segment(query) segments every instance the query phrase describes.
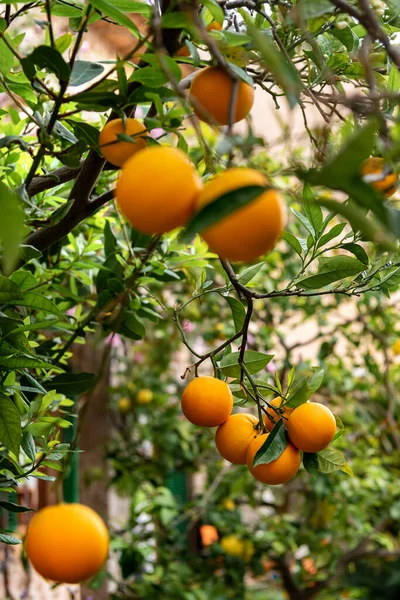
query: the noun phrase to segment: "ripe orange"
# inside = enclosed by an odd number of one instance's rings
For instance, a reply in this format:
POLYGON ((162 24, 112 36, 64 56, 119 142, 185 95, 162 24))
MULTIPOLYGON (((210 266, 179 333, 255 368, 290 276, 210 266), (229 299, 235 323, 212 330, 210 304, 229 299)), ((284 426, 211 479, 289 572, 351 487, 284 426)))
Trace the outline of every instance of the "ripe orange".
MULTIPOLYGON (((197 73, 192 82, 189 97, 195 113, 199 119, 207 123, 215 125, 229 125, 229 114, 231 98, 234 87, 232 78, 224 71, 217 67, 206 67, 197 73)), ((238 86, 233 122, 235 123, 243 119, 249 114, 254 102, 254 91, 253 87, 240 79, 238 86)))
POLYGON ((213 377, 204 376, 196 378, 189 383, 185 389, 182 396, 182 409, 184 414, 189 421, 196 425, 208 427, 212 427, 219 426, 227 420, 232 410, 233 404, 233 398, 229 386, 224 382, 213 377))
MULTIPOLYGON (((294 409, 289 407, 282 407, 278 413, 274 409, 267 407, 266 410, 267 413, 264 418, 264 423, 266 428, 271 431, 273 427, 279 418, 279 413, 283 419, 285 427, 287 427, 288 420, 290 415, 294 409), (273 420, 268 417, 269 414, 273 420)), ((269 402, 270 404, 278 408, 280 407, 283 402, 282 397, 278 397, 269 402)))
POLYGON ((197 197, 201 189, 201 181, 185 153, 179 149, 165 146, 153 146, 136 154, 125 163, 120 174, 115 193, 121 211, 134 228, 143 233, 150 234, 159 234, 167 232, 184 225, 189 219, 194 209, 197 197))
POLYGON ((287 428, 289 437, 291 441, 298 449, 308 453, 319 452, 328 446, 332 440, 336 432, 336 423, 335 418, 331 411, 324 405, 316 402, 308 402, 301 405, 293 411, 289 419, 287 428))
POLYGON ((220 31, 224 28, 223 27, 220 23, 216 21, 212 21, 211 23, 207 25, 207 31, 215 30, 220 31))
POLYGON ((137 392, 136 399, 138 404, 147 404, 153 401, 153 393, 151 390, 147 389, 142 389, 137 392))
POLYGON ((267 464, 262 464, 255 467, 252 466, 254 458, 257 452, 261 447, 270 433, 260 435, 252 441, 248 449, 247 456, 247 465, 254 478, 263 483, 274 485, 278 485, 286 482, 292 479, 296 474, 300 466, 301 459, 299 450, 294 445, 289 442, 282 454, 275 460, 267 464))
POLYGON ((205 524, 205 525, 200 526, 200 535, 203 546, 206 547, 210 546, 214 543, 218 541, 219 537, 217 530, 213 525, 209 525, 205 524))
POLYGON ((109 541, 108 531, 102 519, 90 508, 81 504, 60 504, 44 508, 34 515, 28 529, 25 546, 27 554, 37 572, 45 578, 55 582, 78 583, 88 579, 100 571, 107 558, 109 541))
POLYGON ((239 413, 230 416, 223 424, 219 426, 216 432, 215 440, 217 449, 223 458, 234 464, 246 464, 247 456, 247 450, 251 442, 257 435, 255 428, 258 422, 257 418, 251 414, 245 413, 239 413))
MULTIPOLYGON (((279 192, 271 189, 264 192, 256 199, 244 207, 239 209, 203 231, 201 235, 208 244, 211 250, 223 258, 241 262, 253 261, 270 251, 274 246, 284 229, 286 220, 286 212, 283 200, 279 192)), ((262 174, 255 170, 247 168, 232 168, 218 174, 212 179, 207 181, 197 200, 197 211, 221 196, 237 189, 249 186, 267 186, 267 180, 262 174)))
POLYGON ((178 51, 176 54, 176 56, 181 57, 190 57, 191 55, 189 50, 186 44, 184 44, 178 51))
MULTIPOLYGON (((369 182, 376 190, 381 192, 386 197, 392 196, 396 191, 396 184, 398 180, 398 174, 391 172, 383 179, 378 181, 369 182)), ((383 172, 385 167, 384 159, 380 157, 370 157, 363 163, 362 170, 362 174, 363 176, 371 174, 379 174, 383 172)))
POLYGON ((131 118, 127 118, 125 127, 122 119, 115 119, 108 122, 100 133, 99 140, 99 144, 102 155, 112 164, 120 167, 133 155, 147 146, 147 141, 143 136, 146 132, 146 127, 141 123, 135 119, 131 118), (125 134, 134 137, 135 143, 117 141, 117 134, 125 134))

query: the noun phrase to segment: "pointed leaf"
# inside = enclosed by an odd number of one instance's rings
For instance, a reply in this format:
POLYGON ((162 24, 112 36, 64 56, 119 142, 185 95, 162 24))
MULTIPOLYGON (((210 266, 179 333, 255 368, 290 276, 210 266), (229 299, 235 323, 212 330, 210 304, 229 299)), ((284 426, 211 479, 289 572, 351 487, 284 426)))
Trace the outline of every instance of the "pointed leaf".
POLYGON ((265 441, 256 454, 253 461, 253 467, 262 464, 268 464, 280 457, 287 446, 289 439, 282 419, 279 419, 272 430, 268 435, 265 441))
POLYGON ((1 394, 0 397, 0 443, 13 452, 14 455, 18 456, 19 449, 22 436, 21 423, 21 418, 18 410, 14 403, 8 396, 1 394))
POLYGON ((242 303, 237 299, 233 297, 227 296, 225 298, 230 306, 231 309, 236 332, 241 331, 245 320, 246 314, 246 310, 242 303))
MULTIPOLYGON (((266 367, 267 364, 272 360, 274 355, 269 355, 253 351, 246 351, 244 355, 244 363, 251 374, 257 373, 266 367)), ((234 377, 240 377, 241 370, 238 361, 240 352, 235 352, 224 356, 220 364, 220 368, 225 376, 234 377)))
POLYGON ((318 475, 318 455, 315 453, 303 453, 303 464, 306 471, 315 479, 318 475))

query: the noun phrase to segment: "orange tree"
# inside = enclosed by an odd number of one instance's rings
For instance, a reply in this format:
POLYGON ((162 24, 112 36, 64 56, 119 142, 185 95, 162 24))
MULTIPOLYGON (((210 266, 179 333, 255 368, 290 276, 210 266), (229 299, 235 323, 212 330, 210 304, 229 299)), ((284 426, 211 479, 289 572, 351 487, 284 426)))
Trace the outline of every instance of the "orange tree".
MULTIPOLYGON (((280 458, 289 446, 284 416, 270 400, 281 397, 281 410, 300 407, 323 383, 323 368, 315 365, 312 374, 289 368, 290 354, 273 381, 258 376, 274 355, 251 349, 250 333, 260 311, 268 321, 298 311, 318 318, 320 306, 333 310, 352 297, 365 297, 368 314, 398 287, 398 255, 399 213, 389 198, 395 190, 398 149, 398 74, 400 58, 392 38, 399 26, 395 3, 351 3, 344 0, 262 2, 242 0, 196 2, 158 0, 150 4, 126 1, 65 4, 56 0, 23 5, 1 1, 0 42, 0 87, 9 101, 1 110, 0 238, 2 242, 1 308, 1 486, 10 493, 29 476, 45 478, 41 466, 54 466, 71 449, 60 441, 60 429, 70 426, 63 414, 74 403, 71 397, 92 388, 103 374, 70 373, 71 346, 93 330, 107 338, 102 365, 106 367, 115 335, 135 340, 145 337, 148 323, 168 314, 160 292, 166 286, 178 299, 170 313, 184 342, 196 357, 190 368, 195 374, 209 361, 217 378, 229 378, 235 399, 256 405, 260 430, 268 410, 276 412, 276 424, 255 458, 261 468, 280 458), (286 134, 264 151, 248 120, 244 133, 238 134, 232 125, 249 114, 253 99, 253 85, 276 103, 300 109, 311 152, 303 152, 304 139, 291 141, 286 134), (224 340, 200 354, 186 335, 181 316, 192 304, 215 294, 224 299, 232 310, 233 323, 224 340), (131 52, 110 65, 82 60, 79 52, 88 27, 99 18, 129 29, 138 40, 131 52), (24 40, 19 28, 40 15, 41 33, 37 44, 24 40), (126 13, 140 13, 147 21, 147 31, 141 33, 126 13), (316 108, 322 124, 311 129, 308 120, 308 106, 316 108), (198 74, 182 79, 180 61, 194 66, 198 74), (68 18, 68 32, 56 34, 56 17, 68 18), (140 112, 144 127, 130 122, 140 112), (119 118, 122 130, 108 123, 119 118), (218 134, 211 134, 203 122, 209 123, 218 134), (133 146, 125 163, 126 144, 133 146), (141 57, 137 64, 130 59, 139 52, 141 57)), ((319 453, 304 453, 304 465, 311 474, 339 469, 352 472, 341 452, 330 446, 319 453)), ((17 543, 5 530, 2 541, 17 543)), ((12 503, 2 503, 6 511, 15 509, 12 503)), ((393 405, 388 413, 393 428, 393 405)))

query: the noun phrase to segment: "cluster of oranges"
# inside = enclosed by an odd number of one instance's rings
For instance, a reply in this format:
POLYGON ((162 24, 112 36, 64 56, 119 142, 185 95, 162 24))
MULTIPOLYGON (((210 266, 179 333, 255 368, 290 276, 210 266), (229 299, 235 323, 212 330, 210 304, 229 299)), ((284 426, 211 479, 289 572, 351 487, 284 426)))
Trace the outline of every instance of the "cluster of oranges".
POLYGON ((336 432, 336 423, 334 415, 326 406, 315 402, 307 402, 294 409, 284 406, 282 399, 278 398, 271 402, 266 412, 262 426, 254 415, 246 413, 231 414, 233 403, 232 393, 227 383, 213 377, 201 376, 191 381, 184 390, 182 397, 182 410, 187 419, 195 425, 207 427, 218 427, 215 438, 217 450, 223 458, 234 464, 241 465, 246 464, 254 478, 264 483, 274 485, 285 483, 294 477, 299 469, 301 461, 301 452, 314 453, 323 450, 332 442, 336 432), (263 445, 278 419, 283 419, 290 440, 280 456, 267 464, 252 465, 257 452, 263 445), (269 433, 262 433, 265 428, 269 433))
MULTIPOLYGON (((251 168, 232 168, 218 174, 203 184, 187 155, 180 149, 164 145, 148 145, 145 126, 134 118, 110 120, 100 133, 99 144, 101 152, 106 159, 121 169, 115 192, 116 199, 122 213, 135 229, 145 234, 162 234, 186 225, 196 213, 225 194, 250 186, 257 186, 264 188, 256 199, 203 231, 202 235, 212 251, 223 258, 241 262, 252 261, 269 252, 278 240, 285 226, 286 215, 284 202, 278 191, 268 187, 268 182, 264 175, 251 168), (121 134, 128 135, 133 143, 117 137, 121 134)), ((203 121, 218 125, 227 125, 231 121, 236 122, 246 117, 250 111, 254 100, 254 89, 244 81, 234 81, 229 74, 217 67, 206 67, 197 73, 192 83, 189 98, 195 113, 203 121), (235 97, 234 106, 230 106, 233 93, 235 97)))

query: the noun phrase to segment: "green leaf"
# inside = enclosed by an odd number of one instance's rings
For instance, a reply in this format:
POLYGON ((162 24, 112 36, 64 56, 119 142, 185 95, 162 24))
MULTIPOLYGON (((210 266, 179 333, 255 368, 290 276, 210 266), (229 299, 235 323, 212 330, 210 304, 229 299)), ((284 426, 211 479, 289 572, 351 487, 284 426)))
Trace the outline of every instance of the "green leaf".
MULTIPOLYGON (((253 374, 258 372, 265 368, 268 363, 272 360, 274 355, 269 355, 254 351, 246 351, 244 354, 244 362, 249 372, 253 374)), ((225 376, 234 377, 240 377, 241 370, 238 361, 240 352, 235 352, 224 356, 220 364, 220 368, 225 376)))
POLYGON ((26 306, 30 308, 48 313, 53 314, 65 320, 66 318, 64 314, 59 310, 55 304, 44 296, 35 292, 26 292, 22 298, 11 303, 20 306, 26 306))
POLYGON ((347 464, 345 459, 341 453, 332 447, 329 447, 319 452, 318 453, 318 468, 319 472, 328 474, 342 469, 347 464))
POLYGON ((69 66, 65 61, 59 51, 49 46, 42 45, 35 48, 31 54, 24 60, 37 65, 40 69, 44 69, 55 74, 60 81, 67 81, 70 75, 70 70, 69 66))
POLYGON ((17 545, 23 543, 19 539, 15 537, 4 533, 0 533, 0 542, 10 545, 17 545))
POLYGON ((21 291, 25 292, 27 290, 38 285, 38 281, 32 274, 32 272, 21 269, 13 272, 10 278, 17 284, 21 291))
POLYGON ((315 230, 313 226, 307 217, 300 212, 295 209, 291 207, 291 210, 296 217, 304 226, 313 238, 315 237, 315 230))
POLYGON ((185 235, 185 239, 191 241, 195 234, 199 233, 223 219, 239 209, 244 207, 257 198, 269 188, 259 186, 248 186, 231 191, 219 197, 212 202, 203 207, 190 221, 186 228, 185 235))
POLYGON ((34 512, 34 509, 30 508, 24 507, 15 503, 6 501, 0 501, 0 507, 10 512, 21 513, 32 511, 34 512))
POLYGON ((4 272, 7 274, 13 270, 18 259, 19 253, 19 245, 26 233, 24 223, 24 214, 22 210, 18 196, 11 191, 3 182, 0 182, 0 212, 1 216, 0 223, 0 238, 3 248, 3 258, 4 272))
POLYGON ((318 17, 323 15, 334 11, 334 7, 330 1, 331 0, 300 0, 297 4, 298 9, 301 17, 306 20, 318 17))
POLYGON ((312 367, 312 375, 309 377, 302 377, 294 383, 288 396, 288 400, 285 406, 292 408, 296 408, 307 401, 319 388, 321 386, 324 376, 324 370, 319 367, 312 367))
POLYGON ((17 284, 13 281, 5 277, 0 275, 0 303, 4 304, 12 301, 16 299, 21 297, 21 291, 17 284))
POLYGON ((257 452, 254 458, 252 467, 262 464, 268 464, 277 459, 284 451, 288 444, 289 439, 282 419, 279 419, 271 431, 267 436, 266 440, 257 452))
POLYGON ((323 246, 333 239, 341 234, 343 230, 346 225, 345 223, 338 223, 330 229, 327 233, 322 236, 321 237, 317 245, 317 249, 323 246))
POLYGON ((72 72, 70 77, 69 86, 79 86, 84 84, 99 76, 104 70, 103 65, 93 62, 78 60, 74 63, 72 72))
POLYGON ((208 9, 212 16, 218 23, 222 24, 224 20, 224 12, 221 6, 214 0, 202 0, 202 4, 208 9))
POLYGON ((18 370, 24 368, 39 368, 56 369, 55 366, 42 360, 23 356, 15 356, 11 357, 0 357, 0 370, 18 370))
POLYGON ((98 9, 102 14, 110 17, 120 25, 126 27, 135 34, 136 37, 140 38, 141 36, 139 31, 137 27, 133 21, 128 17, 117 7, 117 3, 110 3, 105 0, 91 0, 91 5, 98 9))
POLYGON ((183 29, 190 28, 191 23, 189 18, 187 14, 184 12, 173 11, 175 12, 169 12, 162 16, 161 24, 163 28, 170 29, 183 29))
POLYGON ((250 17, 246 18, 243 12, 242 14, 245 18, 247 25, 248 33, 251 37, 255 46, 259 51, 264 65, 271 71, 279 85, 283 89, 285 93, 290 107, 293 108, 297 105, 303 85, 297 71, 293 65, 287 61, 286 57, 278 49, 273 41, 266 36, 260 31, 255 28, 251 21, 250 17))
POLYGON ((45 387, 49 390, 55 390, 59 393, 63 394, 68 397, 73 397, 82 394, 92 388, 95 384, 97 380, 96 374, 92 373, 80 372, 82 373, 65 373, 58 375, 49 381, 42 382, 45 387))
POLYGON ((21 445, 22 449, 29 459, 33 462, 34 462, 36 457, 36 453, 34 439, 31 433, 27 432, 28 431, 23 431, 23 433, 21 441, 21 445))
POLYGON ((290 233, 286 231, 282 233, 282 237, 293 249, 301 258, 302 255, 302 247, 300 243, 296 237, 290 233))
POLYGON ((363 247, 358 244, 352 243, 346 243, 341 246, 341 248, 346 250, 354 255, 361 262, 367 267, 369 263, 369 259, 363 247))
POLYGON ((334 257, 321 258, 319 261, 319 269, 316 275, 305 277, 297 281, 298 287, 306 289, 320 289, 332 283, 360 273, 365 269, 365 265, 358 260, 347 256, 338 256, 334 257))
POLYGON ((75 136, 80 140, 85 142, 89 148, 94 149, 98 146, 99 138, 99 130, 92 125, 87 123, 74 120, 70 119, 66 121, 73 128, 75 136))
POLYGON ((265 263, 258 263, 256 264, 251 266, 242 271, 237 275, 238 279, 242 285, 246 285, 251 282, 251 281, 260 271, 265 265, 265 263))
POLYGON ((318 475, 318 454, 314 453, 303 453, 303 464, 306 471, 315 479, 318 475))
POLYGON ((149 66, 136 69, 130 79, 132 81, 138 82, 145 86, 153 88, 157 88, 161 86, 167 82, 168 78, 166 74, 162 71, 160 67, 156 66, 149 66))
POLYGON ((18 454, 22 436, 21 423, 21 418, 18 410, 13 401, 7 396, 1 393, 0 398, 0 443, 15 454, 18 458, 18 454))
POLYGON ((245 320, 246 314, 246 310, 242 303, 237 299, 233 297, 227 296, 225 298, 229 305, 231 309, 236 332, 241 331, 245 320))
POLYGON ((131 13, 136 13, 141 14, 146 17, 151 17, 152 11, 151 6, 147 4, 142 1, 124 0, 113 0, 113 5, 119 9, 124 12, 131 13))
POLYGON ((322 211, 320 207, 315 201, 315 196, 312 190, 309 185, 305 182, 303 189, 303 204, 305 212, 316 233, 318 234, 322 228, 323 222, 323 218, 322 211))
MULTIPOLYGON (((6 44, 3 39, 0 39, 0 73, 5 76, 9 74, 13 66, 14 62, 14 56, 13 54, 6 44)), ((8 35, 5 36, 8 42, 12 45, 12 42, 8 35)))

